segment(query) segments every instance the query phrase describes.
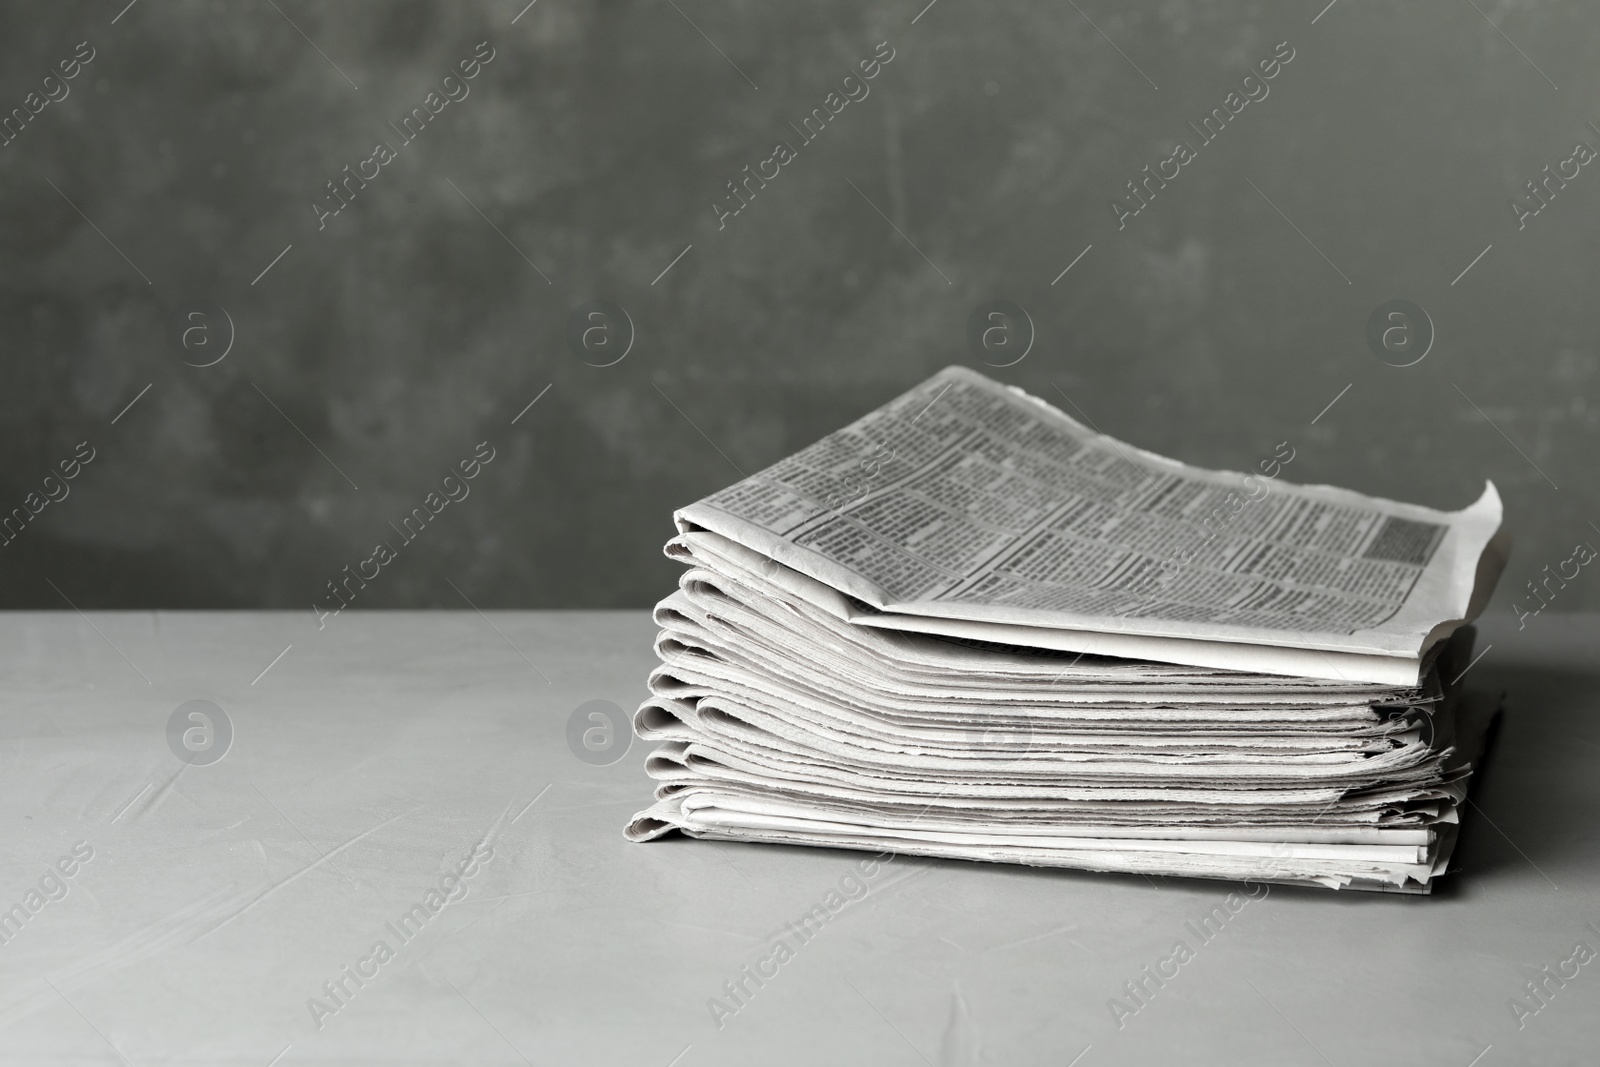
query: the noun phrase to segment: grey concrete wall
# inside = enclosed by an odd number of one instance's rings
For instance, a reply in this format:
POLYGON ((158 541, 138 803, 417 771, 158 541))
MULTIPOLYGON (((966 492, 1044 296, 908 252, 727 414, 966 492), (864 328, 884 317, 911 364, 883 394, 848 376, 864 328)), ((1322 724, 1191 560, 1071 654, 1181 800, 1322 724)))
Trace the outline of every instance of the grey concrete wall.
MULTIPOLYGON (((1492 478, 1504 494, 1519 546, 1493 611, 1509 613, 1512 591, 1596 532, 1597 218, 1600 174, 1573 146, 1600 146, 1600 8, 1576 3, 1105 3, 758 3, 478 2, 87 0, 0 5, 0 109, 22 108, 0 160, 0 508, 21 506, 64 461, 78 474, 0 552, 0 606, 306 606, 485 441, 494 457, 356 606, 642 607, 670 588, 676 569, 659 556, 672 510, 796 449, 950 363, 1010 364, 1029 329, 1017 319, 1008 348, 971 346, 968 321, 989 300, 1025 308, 1033 343, 1019 363, 989 370, 1136 444, 1202 465, 1244 467, 1292 441, 1290 477, 1455 508, 1492 478), (1422 361, 1367 343, 1368 318, 1395 298, 1423 308, 1434 336, 1422 361), (568 320, 595 300, 611 301, 611 332, 573 345, 568 320), (734 216, 725 184, 749 166, 778 173, 734 216), (371 176, 335 215, 324 185, 347 166, 371 176), (1147 166, 1172 176, 1139 211, 1124 186, 1147 166), (837 90, 839 111, 811 142, 795 128, 837 90), (443 81, 483 41, 493 56, 470 81, 443 81), (69 82, 46 78, 86 42, 93 56, 69 82), (1547 166, 1567 173, 1537 202, 1523 188, 1547 166), (893 57, 861 85, 843 79, 876 52, 893 57), (396 127, 431 102, 438 109, 408 143, 396 127), (1215 107, 1229 120, 1209 144, 1195 128, 1215 107), (764 165, 782 140, 794 158, 764 165), (1272 79, 1244 81, 1265 60, 1272 79)), ((1583 571, 1551 609, 1600 606, 1600 578, 1583 571)), ((1428 325, 1396 320, 1416 348, 1428 325)))

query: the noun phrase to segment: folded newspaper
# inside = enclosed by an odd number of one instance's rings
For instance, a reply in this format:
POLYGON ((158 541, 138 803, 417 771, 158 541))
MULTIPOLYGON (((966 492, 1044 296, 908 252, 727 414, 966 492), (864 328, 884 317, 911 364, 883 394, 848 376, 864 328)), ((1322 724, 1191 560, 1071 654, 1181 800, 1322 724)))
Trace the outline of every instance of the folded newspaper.
POLYGON ((1452 513, 1280 478, 1294 451, 1287 441, 1249 474, 1201 470, 1126 445, 1086 428, 1042 400, 954 366, 820 442, 679 512, 667 555, 687 565, 676 592, 656 606, 658 666, 634 722, 639 737, 662 743, 646 760, 657 802, 631 820, 626 835, 642 842, 676 830, 705 839, 788 843, 1097 870, 1426 893, 1447 865, 1470 776, 1497 708, 1457 687, 1470 659, 1472 627, 1505 562, 1500 499, 1491 483, 1473 505, 1452 513))

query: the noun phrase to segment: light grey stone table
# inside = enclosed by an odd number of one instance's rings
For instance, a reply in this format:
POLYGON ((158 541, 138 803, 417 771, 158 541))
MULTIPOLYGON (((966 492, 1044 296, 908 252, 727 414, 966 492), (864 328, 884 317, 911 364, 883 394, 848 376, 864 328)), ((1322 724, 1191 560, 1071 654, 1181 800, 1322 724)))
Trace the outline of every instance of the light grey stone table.
POLYGON ((1575 947, 1600 950, 1598 796, 1600 792, 1600 617, 1550 616, 1486 627, 1469 681, 1508 692, 1506 715, 1457 856, 1461 869, 1430 899, 1277 888, 1246 902, 1236 885, 902 859, 861 867, 866 854, 675 840, 629 845, 620 827, 650 796, 640 743, 609 766, 580 760, 568 743, 568 718, 589 700, 634 707, 653 659, 646 613, 346 613, 317 628, 311 613, 0 615, 0 805, 5 821, 0 917, 0 1064, 611 1064, 647 1067, 771 1064, 1423 1064, 1455 1067, 1600 1062, 1600 966, 1575 947))

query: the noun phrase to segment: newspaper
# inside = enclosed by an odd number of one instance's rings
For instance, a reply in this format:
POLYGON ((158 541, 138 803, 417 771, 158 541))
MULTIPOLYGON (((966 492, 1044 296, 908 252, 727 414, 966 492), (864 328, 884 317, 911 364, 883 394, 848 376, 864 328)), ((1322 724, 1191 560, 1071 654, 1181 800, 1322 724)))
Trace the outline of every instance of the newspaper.
POLYGON ((1149 453, 1088 429, 1047 403, 962 367, 951 368, 801 452, 675 513, 680 531, 712 531, 849 597, 843 612, 855 624, 1090 653, 1304 677, 1355 678, 1390 684, 1416 684, 1430 648, 1479 611, 1504 562, 1500 498, 1491 482, 1475 504, 1452 513, 1327 487, 1294 485, 1281 476, 1295 449, 1285 441, 1251 473, 1207 471, 1149 453))
POLYGON ((1469 780, 1494 707, 1465 700, 1454 685, 1469 661, 1471 626, 1504 563, 1499 499, 1491 484, 1472 507, 1449 513, 1286 480, 1295 449, 1285 441, 1250 474, 1201 470, 1133 448, 1084 427, 1046 403, 954 367, 822 441, 679 512, 667 555, 685 565, 677 590, 656 607, 658 665, 633 725, 658 747, 647 760, 656 802, 630 820, 626 836, 639 842, 670 834, 1149 874, 1234 878, 1424 893, 1448 862, 1469 780))

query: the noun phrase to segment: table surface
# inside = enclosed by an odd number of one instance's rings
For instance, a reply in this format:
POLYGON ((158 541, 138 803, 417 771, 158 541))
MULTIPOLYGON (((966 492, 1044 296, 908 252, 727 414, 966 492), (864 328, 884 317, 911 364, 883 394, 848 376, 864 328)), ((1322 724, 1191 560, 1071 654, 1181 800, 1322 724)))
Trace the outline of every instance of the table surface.
POLYGON ((319 628, 310 613, 45 613, 0 615, 0 675, 4 680, 0 788, 6 821, 0 916, 0 1064, 631 1064, 646 1067, 769 1064, 1416 1064, 1594 1063, 1600 1055, 1600 967, 1575 946, 1600 950, 1595 767, 1600 760, 1600 616, 1564 615, 1485 627, 1468 681, 1507 693, 1506 714, 1456 855, 1461 869, 1428 898, 1278 888, 1234 907, 1220 933, 1197 937, 1200 921, 1241 886, 903 858, 861 874, 862 853, 673 840, 629 845, 620 828, 651 796, 639 741, 610 766, 585 763, 568 747, 568 718, 588 700, 634 708, 654 658, 646 612, 345 613, 319 628), (180 762, 168 742, 168 719, 189 700, 213 701, 233 730, 225 756, 208 764, 180 762), (486 840, 490 852, 444 901, 426 896, 486 840), (792 924, 821 905, 827 920, 797 934, 792 924), (1548 992, 1535 1001, 1524 986, 1537 977, 1548 992))

